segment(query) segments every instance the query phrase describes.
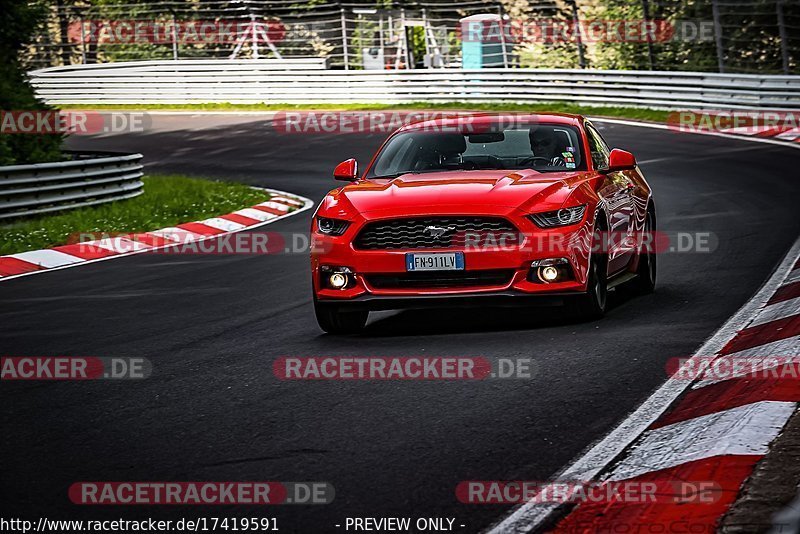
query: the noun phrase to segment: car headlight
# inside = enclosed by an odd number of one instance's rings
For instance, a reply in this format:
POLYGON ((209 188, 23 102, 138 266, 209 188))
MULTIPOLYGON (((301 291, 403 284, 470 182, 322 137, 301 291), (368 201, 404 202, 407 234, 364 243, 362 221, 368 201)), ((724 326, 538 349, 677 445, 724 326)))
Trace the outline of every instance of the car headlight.
POLYGON ((575 224, 582 220, 586 209, 586 205, 581 205, 568 208, 563 208, 558 210, 528 215, 529 219, 533 221, 538 226, 542 228, 550 228, 575 224))
POLYGON ((327 235, 338 236, 342 235, 346 230, 350 224, 350 222, 342 220, 322 217, 318 217, 317 222, 317 227, 320 233, 327 235))

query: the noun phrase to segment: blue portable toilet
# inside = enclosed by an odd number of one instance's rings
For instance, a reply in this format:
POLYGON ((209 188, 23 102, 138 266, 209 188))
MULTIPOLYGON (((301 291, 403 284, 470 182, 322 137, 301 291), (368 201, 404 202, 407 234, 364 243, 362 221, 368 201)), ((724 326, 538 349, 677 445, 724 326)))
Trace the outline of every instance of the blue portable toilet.
POLYGON ((507 65, 508 43, 508 30, 503 24, 499 14, 478 14, 460 19, 462 50, 462 69, 475 69, 495 67, 503 67, 507 65))

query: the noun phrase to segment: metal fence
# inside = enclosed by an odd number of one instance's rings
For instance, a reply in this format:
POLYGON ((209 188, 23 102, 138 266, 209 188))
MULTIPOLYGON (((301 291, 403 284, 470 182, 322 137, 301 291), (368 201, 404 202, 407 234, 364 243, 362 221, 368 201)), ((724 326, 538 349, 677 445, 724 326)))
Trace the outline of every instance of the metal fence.
MULTIPOLYGON (((418 47, 408 41, 425 21, 426 39, 433 39, 433 32, 437 32, 445 54, 449 54, 447 40, 462 15, 487 11, 500 13, 499 2, 432 0, 425 2, 384 2, 380 9, 364 4, 327 1, 302 3, 291 0, 197 0, 155 0, 141 3, 84 3, 73 5, 68 2, 59 2, 51 8, 49 24, 33 41, 28 59, 29 65, 42 67, 55 65, 148 59, 249 58, 307 56, 326 57, 334 68, 363 68, 363 49, 371 47, 380 36, 378 46, 385 50, 387 62, 394 63, 399 47, 406 46, 399 61, 405 68, 418 47), (166 29, 162 32, 145 31, 137 38, 127 23, 148 22, 166 29), (214 28, 223 32, 196 38, 194 31, 203 31, 200 25, 210 22, 220 24, 214 28), (120 34, 127 31, 130 39, 120 34)), ((456 56, 448 56, 448 62, 456 60, 456 56)))
POLYGON ((141 154, 92 153, 68 152, 74 158, 70 161, 26 165, 0 166, 0 220, 94 205, 134 197, 143 193, 141 154))
POLYGON ((231 65, 226 61, 199 62, 167 61, 50 68, 32 72, 30 76, 38 97, 51 104, 167 104, 204 103, 265 103, 269 104, 324 103, 494 102, 517 103, 565 101, 578 104, 640 106, 670 109, 729 109, 733 108, 800 109, 800 76, 665 72, 525 69, 436 69, 405 71, 267 70, 260 66, 261 62, 241 62, 231 65))
POLYGON ((331 68, 358 69, 458 68, 463 62, 463 17, 483 13, 497 16, 504 26, 504 51, 488 51, 488 60, 497 67, 589 68, 598 69, 669 70, 757 73, 797 73, 800 65, 800 0, 601 0, 520 0, 513 2, 466 0, 386 0, 377 8, 374 3, 280 0, 156 0, 133 3, 101 2, 73 2, 61 0, 54 4, 47 27, 32 42, 27 58, 31 68, 60 65, 149 59, 303 57, 326 57, 331 68), (610 35, 592 36, 593 23, 609 26, 621 21, 636 27, 637 21, 663 25, 667 29, 651 39, 628 39, 610 35), (225 22, 237 23, 209 40, 196 37, 197 24, 212 22, 225 29, 225 22), (136 22, 150 23, 150 29, 139 34, 129 27, 136 22))

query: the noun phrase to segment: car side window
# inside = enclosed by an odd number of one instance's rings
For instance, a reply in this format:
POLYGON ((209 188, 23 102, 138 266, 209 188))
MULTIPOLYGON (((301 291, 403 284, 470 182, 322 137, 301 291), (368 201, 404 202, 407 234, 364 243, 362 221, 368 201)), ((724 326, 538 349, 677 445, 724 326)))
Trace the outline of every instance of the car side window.
POLYGON ((407 136, 403 138, 395 138, 390 141, 385 150, 386 155, 377 161, 375 168, 372 173, 378 176, 392 173, 399 169, 405 168, 412 163, 406 161, 404 166, 404 159, 407 160, 416 153, 409 148, 416 142, 414 136, 407 136))
POLYGON ((609 163, 609 159, 610 149, 594 127, 587 123, 586 125, 587 137, 593 162, 595 169, 599 169, 607 167, 609 163))

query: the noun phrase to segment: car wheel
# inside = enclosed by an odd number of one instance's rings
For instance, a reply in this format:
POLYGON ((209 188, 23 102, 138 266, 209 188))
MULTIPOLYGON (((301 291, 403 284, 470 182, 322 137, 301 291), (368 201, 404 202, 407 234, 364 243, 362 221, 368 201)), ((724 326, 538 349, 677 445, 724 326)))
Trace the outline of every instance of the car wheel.
POLYGON ((656 254, 653 249, 652 236, 654 229, 654 225, 652 212, 648 211, 645 223, 644 232, 647 241, 650 245, 646 252, 641 250, 636 274, 638 275, 630 284, 631 289, 637 294, 648 294, 654 291, 656 283, 657 265, 656 254))
POLYGON ((586 293, 580 296, 577 301, 577 314, 581 317, 589 319, 598 318, 603 316, 606 309, 608 289, 607 286, 607 263, 605 254, 593 254, 590 258, 589 275, 586 293))
POLYGON ((314 308, 317 321, 321 329, 330 334, 350 334, 357 333, 363 330, 366 324, 369 313, 368 311, 345 311, 339 306, 335 304, 320 303, 314 298, 314 308))
POLYGON ((655 245, 652 243, 652 233, 654 230, 654 225, 652 212, 648 211, 643 231, 643 235, 651 237, 645 238, 644 243, 649 243, 650 247, 646 252, 643 250, 639 252, 638 265, 635 272, 636 276, 630 281, 618 287, 617 290, 624 298, 648 294, 654 292, 656 281, 656 255, 652 248, 655 245))

